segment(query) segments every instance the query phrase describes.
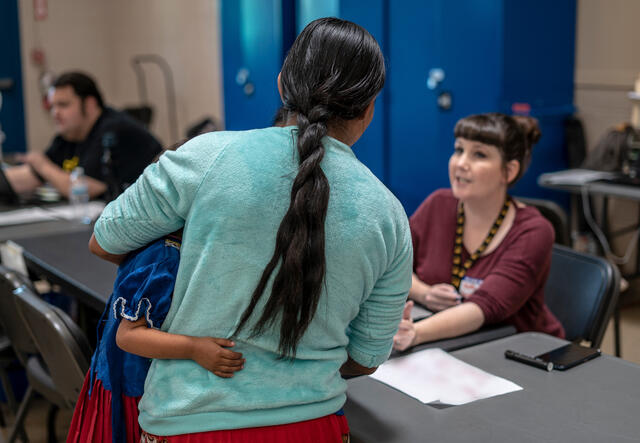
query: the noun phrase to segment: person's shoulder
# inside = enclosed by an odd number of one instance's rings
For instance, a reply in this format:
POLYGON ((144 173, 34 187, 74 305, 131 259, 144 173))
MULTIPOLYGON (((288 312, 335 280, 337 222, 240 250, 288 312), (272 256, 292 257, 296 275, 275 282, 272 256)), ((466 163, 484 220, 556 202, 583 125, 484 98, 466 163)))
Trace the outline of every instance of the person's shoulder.
POLYGON ((429 213, 432 209, 436 209, 440 213, 447 212, 448 209, 458 206, 458 201, 449 188, 442 188, 433 192, 421 203, 412 216, 412 218, 429 213))
POLYGON ((514 233, 520 235, 526 233, 534 235, 542 241, 553 242, 555 236, 555 232, 551 222, 542 216, 538 209, 532 206, 517 207, 517 211, 513 226, 514 233))
POLYGON ((450 188, 442 188, 436 190, 429 195, 425 201, 431 203, 435 202, 440 203, 444 203, 452 205, 457 205, 458 201, 450 188))
POLYGON ((517 208, 517 215, 516 219, 518 223, 524 226, 531 227, 537 227, 541 229, 548 229, 552 230, 553 228, 549 220, 548 220, 540 213, 538 209, 533 206, 526 206, 517 208))
POLYGON ((330 202, 337 202, 335 207, 348 214, 357 213, 360 227, 364 231, 360 234, 378 232, 378 228, 387 234, 401 237, 405 235, 404 230, 408 231, 408 219, 405 209, 402 204, 380 179, 354 156, 344 155, 339 158, 334 157, 334 166, 338 159, 340 165, 329 172, 329 177, 340 184, 332 187, 332 196, 330 202), (334 193, 337 188, 344 192, 334 193))
POLYGON ((207 169, 218 161, 240 158, 249 159, 253 162, 259 162, 263 155, 265 145, 273 145, 262 137, 264 130, 249 130, 247 131, 217 131, 201 134, 190 139, 181 145, 174 151, 165 151, 161 158, 165 157, 179 159, 190 159, 191 162, 195 162, 197 167, 207 169))
POLYGON ((201 144, 246 147, 254 145, 262 145, 265 139, 279 136, 279 131, 273 131, 273 129, 283 129, 281 128, 264 128, 262 129, 257 129, 238 131, 215 131, 199 135, 190 140, 189 143, 194 142, 201 144))
MULTIPOLYGON (((399 200, 375 174, 365 165, 354 157, 352 162, 347 161, 345 165, 349 170, 349 179, 351 183, 351 188, 358 198, 356 203, 362 207, 383 215, 388 214, 390 219, 398 220, 403 222, 407 220, 407 215, 404 208, 399 200)), ((349 155, 346 159, 351 159, 349 155)))
POLYGON ((108 137, 123 138, 140 141, 146 140, 147 143, 152 140, 152 143, 161 146, 151 133, 143 124, 126 113, 109 107, 105 107, 96 123, 94 132, 101 139, 103 143, 110 143, 103 138, 108 137))
POLYGON ((121 125, 138 127, 145 129, 141 122, 138 121, 123 111, 120 111, 110 107, 105 107, 102 111, 99 122, 101 126, 108 127, 116 125, 121 125))

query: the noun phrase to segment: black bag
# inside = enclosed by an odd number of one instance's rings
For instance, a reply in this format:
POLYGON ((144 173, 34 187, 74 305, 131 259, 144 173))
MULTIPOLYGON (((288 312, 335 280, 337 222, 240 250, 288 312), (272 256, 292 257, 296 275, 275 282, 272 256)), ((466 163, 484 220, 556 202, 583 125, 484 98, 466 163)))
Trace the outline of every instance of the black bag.
POLYGON ((611 129, 601 138, 596 146, 587 156, 582 167, 588 169, 615 172, 621 172, 630 178, 640 177, 640 135, 637 130, 627 123, 623 123, 611 129))

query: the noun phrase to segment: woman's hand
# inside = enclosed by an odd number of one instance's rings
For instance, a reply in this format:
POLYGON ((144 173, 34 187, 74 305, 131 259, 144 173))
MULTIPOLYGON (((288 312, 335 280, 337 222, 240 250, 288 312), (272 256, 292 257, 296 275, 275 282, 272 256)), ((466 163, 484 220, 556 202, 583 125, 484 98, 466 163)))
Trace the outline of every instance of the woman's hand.
POLYGON ((400 322, 398 331, 394 337, 393 344, 394 349, 401 351, 413 346, 416 338, 416 329, 412 319, 411 318, 411 311, 413 307, 413 301, 408 301, 405 305, 401 322, 400 322))
POLYGON ((460 295, 455 288, 455 287, 450 284, 445 283, 442 283, 429 286, 425 289, 422 303, 429 309, 433 311, 440 311, 453 306, 460 304, 462 300, 460 295))
POLYGON ((234 373, 242 369, 245 362, 241 354, 225 348, 233 347, 235 343, 228 339, 208 337, 192 337, 194 342, 192 359, 201 366, 218 376, 224 378, 229 378, 233 377, 234 373))

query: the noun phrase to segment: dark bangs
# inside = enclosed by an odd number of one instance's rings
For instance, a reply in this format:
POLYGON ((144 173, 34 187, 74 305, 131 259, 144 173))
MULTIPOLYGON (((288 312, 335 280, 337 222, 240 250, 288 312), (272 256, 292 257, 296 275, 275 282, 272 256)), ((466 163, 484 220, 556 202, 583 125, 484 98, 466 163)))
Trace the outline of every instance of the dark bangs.
POLYGON ((454 129, 454 136, 490 145, 495 146, 502 152, 505 142, 505 129, 503 124, 491 114, 479 114, 466 117, 458 121, 454 129))

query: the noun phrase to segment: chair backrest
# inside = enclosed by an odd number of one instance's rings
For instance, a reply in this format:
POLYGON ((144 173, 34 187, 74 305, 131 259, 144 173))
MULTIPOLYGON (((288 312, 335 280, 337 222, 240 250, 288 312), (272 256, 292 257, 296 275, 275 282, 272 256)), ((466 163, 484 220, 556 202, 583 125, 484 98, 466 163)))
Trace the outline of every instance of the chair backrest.
POLYGON ((15 291, 19 290, 23 287, 31 287, 30 281, 19 274, 3 266, 0 266, 0 323, 22 365, 26 366, 28 356, 39 353, 38 349, 31 335, 28 331, 28 326, 16 302, 15 291))
POLYGON ((567 215, 565 210, 556 203, 550 200, 521 197, 515 197, 515 199, 520 201, 526 205, 536 207, 543 217, 550 221, 555 231, 555 242, 565 246, 570 246, 569 224, 567 215))
POLYGON ((608 322, 617 302, 619 293, 620 275, 616 267, 603 258, 576 251, 560 245, 554 245, 550 273, 545 288, 545 300, 550 309, 563 325, 567 339, 572 341, 585 340, 591 342, 591 347, 596 348, 600 346, 608 322))
POLYGON ((153 118, 153 109, 148 105, 141 105, 139 106, 133 106, 124 108, 123 111, 138 122, 142 124, 148 130, 153 118))
POLYGON ((69 316, 61 310, 46 302, 39 297, 29 288, 24 286, 15 291, 18 306, 28 326, 29 330, 43 360, 47 367, 56 390, 70 407, 74 405, 80 393, 86 372, 89 368, 91 353, 86 337, 69 316))

